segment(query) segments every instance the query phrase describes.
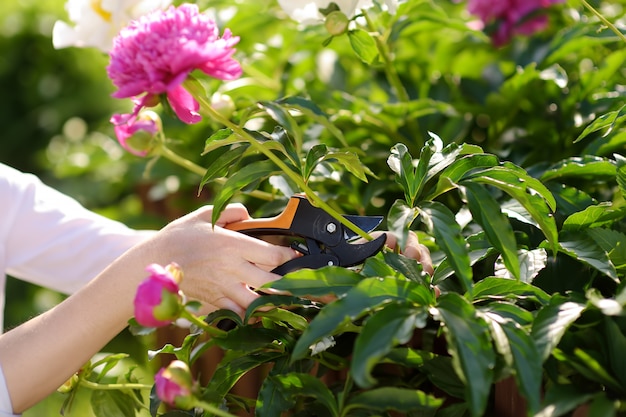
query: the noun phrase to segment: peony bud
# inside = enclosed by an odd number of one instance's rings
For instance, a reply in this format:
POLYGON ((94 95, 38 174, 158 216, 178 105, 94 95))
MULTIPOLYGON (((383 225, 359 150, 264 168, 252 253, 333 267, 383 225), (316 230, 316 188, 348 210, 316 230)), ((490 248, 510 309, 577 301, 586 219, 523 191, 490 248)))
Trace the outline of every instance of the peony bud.
POLYGON ((135 318, 140 325, 148 327, 158 327, 167 325, 178 318, 183 307, 183 298, 178 284, 182 278, 182 273, 177 265, 171 264, 165 267, 153 263, 146 268, 151 275, 138 286, 134 301, 135 318))
POLYGON ((132 153, 138 156, 145 156, 150 153, 154 147, 154 140, 157 134, 162 128, 162 124, 159 115, 152 111, 147 110, 134 117, 132 114, 114 114, 110 120, 114 125, 114 130, 118 140, 122 147, 132 153))
POLYGON ((235 104, 233 100, 229 95, 222 94, 217 92, 212 95, 211 100, 211 107, 226 119, 230 119, 236 109, 235 104))
POLYGON ((71 377, 62 384, 57 390, 57 392, 62 393, 68 393, 72 391, 75 388, 79 381, 79 377, 78 374, 74 373, 71 377))
POLYGON ((177 407, 184 410, 193 408, 194 404, 193 387, 193 379, 189 368, 187 364, 180 360, 174 360, 166 367, 159 370, 155 376, 155 387, 157 396, 166 404, 177 407))
POLYGON ((333 36, 338 36, 343 34, 347 32, 349 23, 348 17, 343 13, 339 11, 334 11, 326 16, 325 21, 325 26, 329 34, 333 36))

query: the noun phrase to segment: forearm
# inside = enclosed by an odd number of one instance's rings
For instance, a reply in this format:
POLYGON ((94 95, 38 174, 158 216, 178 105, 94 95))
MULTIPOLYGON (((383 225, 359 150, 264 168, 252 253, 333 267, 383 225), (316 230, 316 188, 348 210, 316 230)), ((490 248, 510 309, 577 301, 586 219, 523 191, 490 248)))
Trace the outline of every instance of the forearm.
POLYGON ((56 389, 126 326, 127 321, 133 314, 132 302, 137 284, 145 274, 143 262, 133 260, 133 253, 122 256, 123 261, 117 261, 85 287, 54 308, 5 334, 0 337, 0 363, 4 372, 15 413, 21 412, 44 398, 56 389))

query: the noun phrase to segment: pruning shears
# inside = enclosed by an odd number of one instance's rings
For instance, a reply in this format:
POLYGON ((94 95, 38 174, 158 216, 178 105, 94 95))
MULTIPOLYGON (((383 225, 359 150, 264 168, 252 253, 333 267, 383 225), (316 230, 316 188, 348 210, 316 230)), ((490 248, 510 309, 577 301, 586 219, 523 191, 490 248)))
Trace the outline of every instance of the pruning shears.
MULTIPOLYGON (((228 224, 225 228, 256 237, 260 237, 273 235, 290 236, 294 238, 290 246, 302 255, 287 262, 275 268, 272 272, 281 275, 303 268, 317 269, 326 266, 334 266, 349 267, 359 265, 382 249, 386 240, 386 234, 382 234, 375 239, 362 243, 350 243, 359 236, 322 209, 312 205, 304 195, 294 195, 289 200, 283 212, 274 217, 246 220, 228 224)), ((383 216, 370 216, 344 215, 344 217, 366 233, 373 231, 383 220, 383 216)))

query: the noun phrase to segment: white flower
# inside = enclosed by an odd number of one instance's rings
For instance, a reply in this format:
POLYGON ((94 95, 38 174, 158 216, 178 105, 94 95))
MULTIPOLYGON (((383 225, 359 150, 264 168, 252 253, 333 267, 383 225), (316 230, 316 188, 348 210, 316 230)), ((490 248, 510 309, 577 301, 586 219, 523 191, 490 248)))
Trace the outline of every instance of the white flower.
POLYGON ((52 39, 54 48, 58 49, 72 46, 81 47, 95 47, 105 52, 111 49, 113 39, 123 27, 127 25, 130 21, 157 9, 164 9, 171 4, 173 0, 68 0, 65 5, 70 21, 74 23, 74 27, 63 21, 57 21, 54 26, 52 39))
MULTIPOLYGON (((326 9, 331 3, 335 3, 344 14, 350 18, 354 16, 357 10, 371 7, 373 4, 372 0, 278 0, 280 7, 295 21, 306 24, 314 24, 323 20, 323 16, 318 9, 326 9)), ((390 13, 395 13, 397 6, 398 0, 384 0, 384 3, 387 7, 390 13)))

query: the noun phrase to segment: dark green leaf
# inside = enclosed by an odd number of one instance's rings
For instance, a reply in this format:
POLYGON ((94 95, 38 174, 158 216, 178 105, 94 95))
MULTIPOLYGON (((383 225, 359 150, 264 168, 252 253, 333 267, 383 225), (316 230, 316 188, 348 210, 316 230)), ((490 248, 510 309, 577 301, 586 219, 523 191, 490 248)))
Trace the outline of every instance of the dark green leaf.
MULTIPOLYGON (((268 115, 294 137, 295 145, 290 144, 285 148, 295 147, 296 150, 302 148, 302 131, 298 124, 290 114, 287 109, 283 108, 279 103, 267 101, 262 101, 257 103, 259 107, 266 111, 268 115)), ((283 143, 284 147, 287 144, 283 143)))
POLYGON ((579 233, 569 233, 563 237, 559 243, 561 250, 573 258, 596 269, 609 277, 619 283, 619 278, 616 270, 608 255, 592 238, 585 234, 579 233))
POLYGON ((405 277, 412 281, 417 282, 425 286, 429 286, 430 277, 424 272, 420 263, 414 259, 407 257, 403 255, 390 252, 384 252, 383 254, 386 264, 405 277))
POLYGON ((240 159, 249 147, 248 145, 241 145, 227 150, 210 163, 200 183, 199 188, 200 190, 205 185, 216 178, 224 176, 232 166, 237 164, 240 159))
POLYGON ((213 225, 217 222, 221 213, 234 194, 247 186, 251 183, 263 178, 267 177, 277 172, 276 168, 273 163, 266 161, 258 161, 245 166, 230 176, 226 182, 219 190, 214 200, 212 218, 213 225))
POLYGON ((304 179, 308 180, 310 176, 313 172, 316 167, 322 160, 328 151, 328 147, 323 144, 317 144, 310 149, 307 153, 303 170, 302 174, 304 179))
POLYGON ((473 170, 488 167, 498 166, 499 160, 495 155, 479 153, 481 154, 471 154, 463 157, 457 160, 446 168, 440 175, 436 189, 427 196, 426 199, 431 200, 447 191, 456 187, 456 185, 462 177, 473 170))
POLYGON ((531 333, 543 361, 547 359, 553 350, 558 344, 569 326, 576 321, 586 306, 580 304, 565 300, 555 295, 549 305, 540 309, 533 324, 531 333))
POLYGON ((502 190, 521 203, 537 223, 552 246, 553 251, 555 252, 558 240, 558 236, 556 224, 551 212, 551 208, 554 209, 556 203, 553 197, 547 189, 538 181, 527 174, 522 170, 510 164, 503 166, 488 168, 479 171, 465 177, 464 179, 491 185, 502 190))
POLYGON ((361 281, 341 298, 325 306, 313 320, 297 342, 292 354, 292 361, 305 357, 310 347, 315 343, 325 337, 334 335, 341 326, 366 315, 373 309, 381 305, 395 300, 414 303, 419 306, 430 305, 434 297, 429 289, 415 282, 393 278, 366 278, 361 281))
POLYGON ((443 400, 418 390, 414 390, 395 387, 383 387, 361 392, 350 399, 345 407, 345 411, 357 409, 373 410, 381 412, 389 410, 394 410, 403 413, 419 413, 420 416, 434 416, 435 411, 443 404, 443 400))
POLYGON ((95 416, 98 417, 135 417, 135 400, 130 396, 122 391, 114 390, 94 390, 91 395, 91 406, 95 416))
POLYGON ((611 160, 604 158, 588 155, 581 157, 572 157, 560 162, 546 170, 541 177, 541 181, 547 181, 569 177, 574 177, 597 180, 605 180, 615 178, 616 172, 615 164, 611 160))
POLYGON ((493 382, 493 369, 495 365, 495 354, 492 347, 487 326, 483 319, 478 317, 474 308, 467 300, 457 294, 448 293, 439 297, 436 309, 435 318, 442 322, 448 344, 448 350, 453 358, 453 364, 458 375, 465 383, 465 399, 468 403, 471 415, 476 417, 482 416, 487 404, 491 386, 493 382))
POLYGON ((489 240, 496 249, 500 251, 507 269, 514 277, 520 279, 520 267, 517 252, 517 242, 511 225, 508 219, 502 212, 498 203, 484 186, 469 182, 463 182, 464 193, 467 198, 468 206, 475 221, 480 224, 489 240))
POLYGON ((548 387, 545 397, 542 403, 543 408, 535 417, 554 417, 561 416, 581 405, 584 404, 592 398, 592 394, 588 394, 580 390, 576 387, 570 384, 566 385, 553 384, 548 387))
POLYGON ((523 298, 530 298, 535 299, 543 304, 549 303, 550 296, 539 288, 527 283, 515 280, 504 278, 488 277, 478 282, 474 286, 474 298, 476 302, 482 299, 492 299, 507 298, 513 296, 523 298))
MULTIPOLYGON (((605 317, 603 321, 604 335, 608 353, 608 362, 610 366, 610 371, 619 381, 621 387, 626 387, 626 357, 623 352, 626 352, 626 337, 613 318, 605 317)), ((626 389, 626 388, 622 388, 622 394, 626 389)))
POLYGON ((389 166, 396 175, 395 180, 401 185, 405 195, 406 202, 412 207, 417 189, 416 184, 417 180, 416 179, 415 169, 413 165, 413 160, 411 155, 408 151, 406 145, 399 143, 394 146, 391 150, 391 154, 388 158, 387 162, 389 166))
POLYGON ((303 397, 309 397, 324 406, 327 412, 326 416, 333 417, 339 415, 337 402, 333 394, 325 384, 313 375, 300 373, 289 373, 287 374, 269 376, 273 383, 277 388, 277 392, 272 392, 271 397, 267 398, 266 395, 262 395, 259 400, 259 406, 263 416, 274 416, 279 417, 281 414, 272 414, 279 411, 287 411, 283 407, 289 407, 293 404, 295 399, 303 397), (267 413, 267 410, 272 410, 271 414, 267 413), (275 403, 276 399, 280 402, 275 403))
POLYGON ((446 260, 452 267, 461 281, 465 289, 471 296, 472 292, 472 271, 471 267, 468 247, 461 233, 461 228, 456 221, 452 212, 445 206, 438 202, 423 202, 419 207, 421 219, 428 229, 429 233, 435 236, 436 242, 446 255, 446 260))
POLYGON ((411 339, 416 328, 424 327, 428 313, 424 307, 418 308, 402 303, 392 303, 385 306, 367 319, 355 342, 351 364, 351 374, 356 384, 363 388, 370 388, 376 384, 376 379, 372 377, 371 371, 393 347, 406 343, 411 339))
POLYGON ((333 294, 337 296, 341 296, 347 292, 360 282, 362 278, 359 274, 351 270, 340 267, 326 267, 318 269, 304 269, 292 272, 287 274, 279 280, 270 283, 268 287, 282 291, 286 291, 296 296, 319 296, 333 294))

